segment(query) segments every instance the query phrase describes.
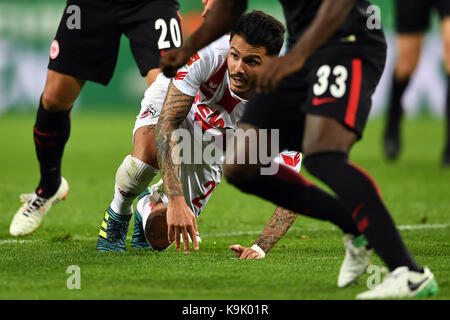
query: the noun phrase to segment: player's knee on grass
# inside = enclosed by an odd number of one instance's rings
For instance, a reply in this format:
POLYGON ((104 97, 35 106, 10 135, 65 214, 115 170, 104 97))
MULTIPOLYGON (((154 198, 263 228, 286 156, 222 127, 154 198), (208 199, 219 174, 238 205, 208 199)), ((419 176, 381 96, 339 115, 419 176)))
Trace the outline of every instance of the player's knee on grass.
POLYGON ((150 214, 146 222, 145 229, 145 236, 148 242, 154 250, 162 251, 168 248, 171 244, 168 239, 168 227, 166 217, 166 207, 161 202, 160 204, 155 206, 155 207, 150 214))

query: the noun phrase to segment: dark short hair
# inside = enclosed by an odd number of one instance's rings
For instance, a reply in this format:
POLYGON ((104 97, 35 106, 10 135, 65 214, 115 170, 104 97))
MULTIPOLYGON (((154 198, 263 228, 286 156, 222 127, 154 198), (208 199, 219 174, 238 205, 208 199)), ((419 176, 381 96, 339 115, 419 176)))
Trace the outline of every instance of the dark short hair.
POLYGON ((283 45, 286 29, 281 22, 271 16, 266 14, 263 11, 255 10, 241 16, 236 24, 231 31, 231 35, 230 39, 232 39, 234 35, 239 35, 249 44, 253 46, 265 47, 268 55, 278 55, 283 45))

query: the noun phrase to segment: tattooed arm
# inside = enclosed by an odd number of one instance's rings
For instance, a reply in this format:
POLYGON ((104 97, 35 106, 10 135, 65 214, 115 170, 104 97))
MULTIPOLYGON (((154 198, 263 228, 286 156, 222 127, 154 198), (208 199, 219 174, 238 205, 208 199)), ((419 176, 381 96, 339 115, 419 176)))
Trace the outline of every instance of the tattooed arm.
MULTIPOLYGON (((291 211, 281 207, 277 207, 275 211, 267 223, 262 233, 255 243, 266 255, 277 242, 281 239, 296 220, 298 215, 291 211)), ((254 249, 243 247, 238 244, 230 246, 230 249, 233 250, 240 259, 259 259, 264 257, 254 249)))
MULTIPOLYGON (((169 201, 166 214, 168 227, 168 237, 171 242, 176 241, 176 251, 181 251, 180 234, 182 234, 184 239, 189 239, 188 234, 190 235, 194 245, 194 249, 198 251, 197 230, 197 226, 195 216, 186 204, 179 174, 179 166, 176 161, 172 158, 174 148, 177 144, 177 140, 172 140, 172 136, 176 130, 185 119, 194 101, 194 97, 184 94, 175 87, 171 81, 159 119, 155 129, 155 139, 157 151, 157 156, 160 169, 165 188, 165 192, 169 201)), ((189 242, 184 240, 184 252, 189 255, 189 242)))

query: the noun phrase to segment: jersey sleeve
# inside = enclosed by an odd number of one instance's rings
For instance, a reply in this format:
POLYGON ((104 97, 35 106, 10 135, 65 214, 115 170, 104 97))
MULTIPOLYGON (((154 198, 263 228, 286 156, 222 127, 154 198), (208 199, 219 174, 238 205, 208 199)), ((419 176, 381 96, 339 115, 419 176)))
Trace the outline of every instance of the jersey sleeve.
POLYGON ((185 94, 190 96, 195 97, 200 86, 203 83, 207 80, 210 74, 211 70, 213 70, 215 66, 215 57, 212 48, 206 47, 195 54, 191 57, 189 62, 186 65, 179 69, 177 75, 173 79, 173 83, 178 90, 185 94))

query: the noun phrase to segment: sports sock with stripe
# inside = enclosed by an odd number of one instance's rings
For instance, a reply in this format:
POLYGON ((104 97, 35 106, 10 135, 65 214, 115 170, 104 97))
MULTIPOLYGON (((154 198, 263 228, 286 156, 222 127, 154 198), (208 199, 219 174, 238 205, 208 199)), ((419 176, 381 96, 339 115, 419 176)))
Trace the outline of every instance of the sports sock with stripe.
POLYGON ((35 191, 40 196, 44 198, 49 198, 55 194, 58 189, 61 182, 61 165, 64 148, 70 134, 71 123, 70 118, 70 110, 66 111, 60 111, 54 112, 45 110, 42 101, 41 97, 33 133, 36 153, 40 166, 41 179, 38 186, 35 191))
POLYGON ((349 211, 357 226, 358 231, 364 234, 368 240, 370 244, 384 261, 391 271, 400 266, 406 266, 413 271, 422 272, 421 268, 410 254, 402 240, 400 235, 391 217, 382 200, 378 189, 372 178, 360 168, 348 161, 347 154, 340 152, 322 152, 306 156, 304 163, 309 172, 321 180, 331 188, 338 196, 347 210, 347 215, 349 211))

